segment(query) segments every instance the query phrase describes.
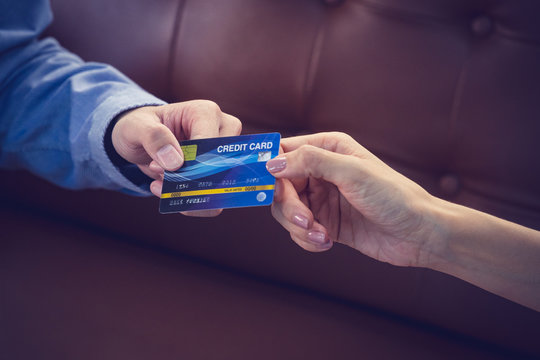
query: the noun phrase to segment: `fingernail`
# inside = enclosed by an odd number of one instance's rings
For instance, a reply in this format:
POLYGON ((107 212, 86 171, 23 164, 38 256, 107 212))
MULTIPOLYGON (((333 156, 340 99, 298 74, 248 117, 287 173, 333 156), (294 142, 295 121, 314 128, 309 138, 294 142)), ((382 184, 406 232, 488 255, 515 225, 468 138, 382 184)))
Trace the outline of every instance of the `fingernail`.
POLYGON ((310 231, 312 232, 308 232, 308 240, 313 243, 319 245, 323 245, 327 243, 326 235, 324 233, 316 231, 310 231))
POLYGON ((157 156, 162 165, 167 169, 174 169, 179 167, 182 163, 182 158, 178 151, 170 144, 168 144, 163 147, 157 152, 157 156))
POLYGON ((295 215, 293 218, 293 222, 297 225, 305 229, 308 229, 308 219, 305 217, 301 215, 295 215))
POLYGON ((284 170, 286 167, 286 158, 284 157, 277 157, 273 159, 272 159, 267 162, 266 167, 269 172, 274 173, 284 170))

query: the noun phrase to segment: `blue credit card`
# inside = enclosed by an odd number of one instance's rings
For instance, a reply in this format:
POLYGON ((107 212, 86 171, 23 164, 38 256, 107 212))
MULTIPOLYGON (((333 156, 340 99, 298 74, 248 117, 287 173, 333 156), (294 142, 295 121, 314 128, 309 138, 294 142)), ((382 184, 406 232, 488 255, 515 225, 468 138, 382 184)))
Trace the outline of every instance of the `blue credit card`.
POLYGON ((184 156, 184 163, 181 168, 173 172, 165 171, 160 206, 160 213, 173 213, 183 211, 201 210, 270 205, 273 201, 275 182, 275 178, 266 170, 266 162, 277 156, 279 151, 280 137, 279 133, 260 134, 192 140, 184 141, 180 143, 184 156))

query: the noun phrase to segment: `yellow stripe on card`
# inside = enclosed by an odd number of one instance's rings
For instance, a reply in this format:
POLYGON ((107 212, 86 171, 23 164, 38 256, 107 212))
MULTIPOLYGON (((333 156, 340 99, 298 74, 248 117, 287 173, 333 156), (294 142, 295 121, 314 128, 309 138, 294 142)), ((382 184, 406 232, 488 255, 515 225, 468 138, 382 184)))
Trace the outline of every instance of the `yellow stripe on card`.
POLYGON ((256 191, 269 190, 273 190, 275 186, 273 185, 262 185, 260 186, 247 186, 239 187, 221 188, 201 190, 197 190, 178 192, 164 193, 161 195, 161 199, 182 197, 193 196, 207 195, 216 194, 233 193, 242 192, 256 191))

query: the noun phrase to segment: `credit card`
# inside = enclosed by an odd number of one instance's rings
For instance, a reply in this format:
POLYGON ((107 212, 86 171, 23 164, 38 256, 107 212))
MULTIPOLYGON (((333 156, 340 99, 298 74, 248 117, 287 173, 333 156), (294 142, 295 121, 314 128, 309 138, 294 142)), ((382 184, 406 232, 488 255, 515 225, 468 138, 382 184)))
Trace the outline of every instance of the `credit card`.
POLYGON ((159 212, 163 214, 185 211, 232 208, 269 205, 273 202, 275 179, 266 169, 266 162, 277 156, 279 151, 280 133, 267 133, 241 136, 188 140, 180 143, 184 156, 184 163, 181 168, 173 172, 165 171, 159 212))

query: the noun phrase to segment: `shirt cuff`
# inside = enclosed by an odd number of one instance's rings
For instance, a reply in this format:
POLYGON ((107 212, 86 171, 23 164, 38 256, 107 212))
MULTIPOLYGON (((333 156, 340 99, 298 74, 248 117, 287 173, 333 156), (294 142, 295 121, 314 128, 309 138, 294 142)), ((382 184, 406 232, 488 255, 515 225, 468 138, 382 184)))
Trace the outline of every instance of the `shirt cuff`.
POLYGON ((138 186, 123 175, 119 168, 115 166, 109 157, 105 148, 105 134, 110 123, 120 114, 126 111, 140 107, 147 106, 154 106, 166 104, 167 103, 141 89, 131 86, 123 90, 117 91, 111 96, 105 99, 95 110, 91 116, 92 123, 89 134, 89 140, 91 156, 92 160, 97 164, 103 174, 109 178, 118 187, 129 193, 137 195, 150 195, 149 191, 138 186))

